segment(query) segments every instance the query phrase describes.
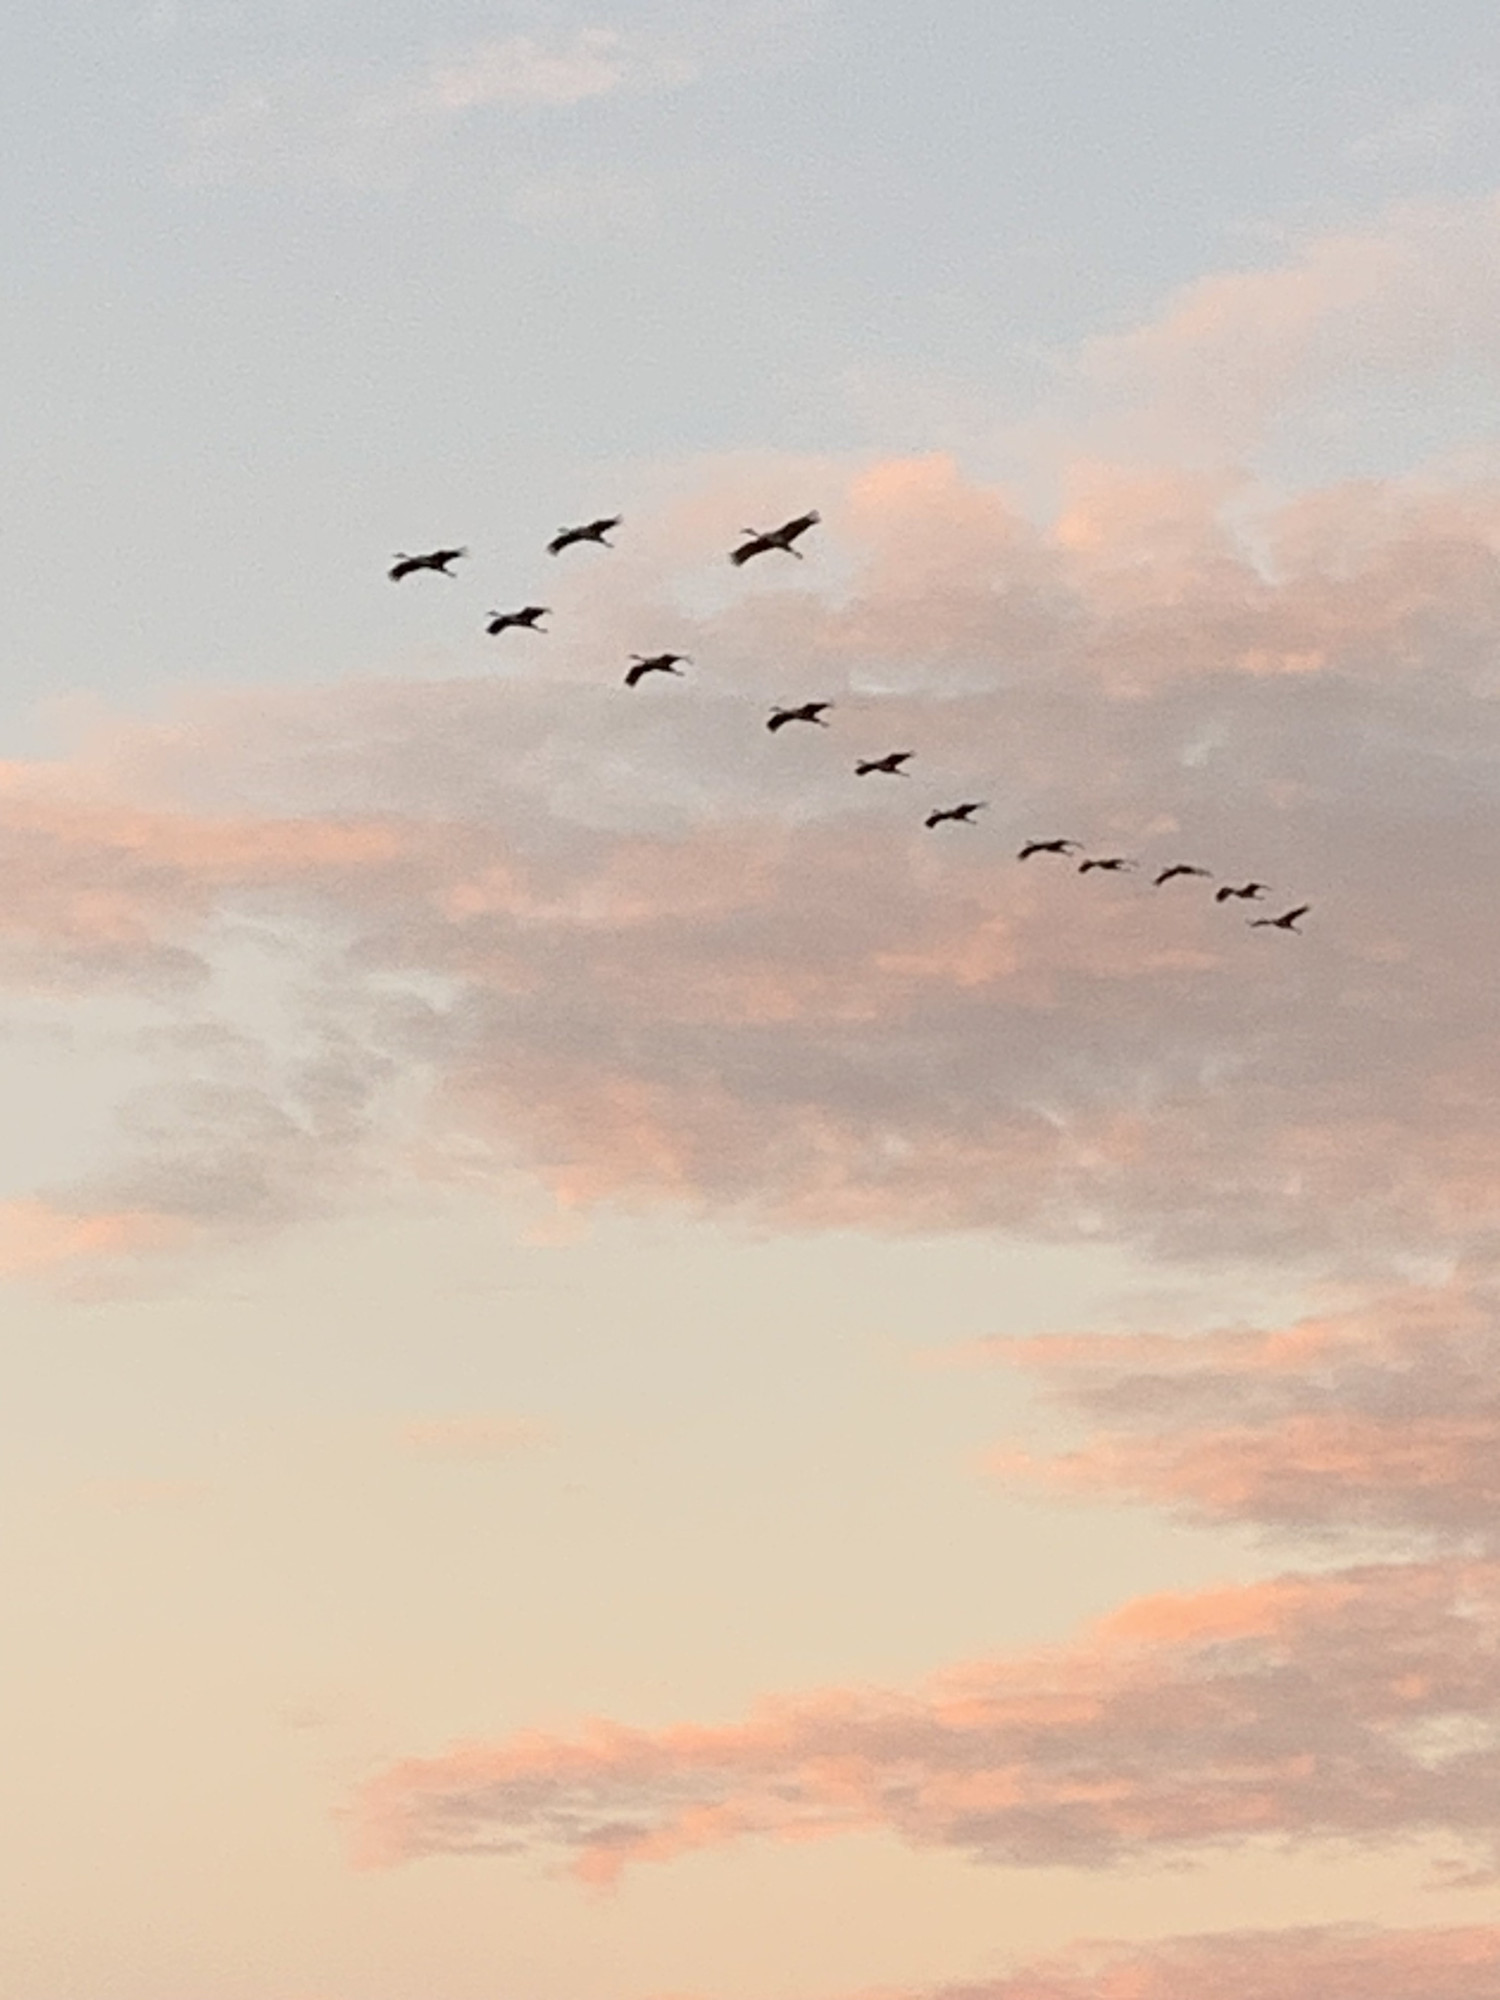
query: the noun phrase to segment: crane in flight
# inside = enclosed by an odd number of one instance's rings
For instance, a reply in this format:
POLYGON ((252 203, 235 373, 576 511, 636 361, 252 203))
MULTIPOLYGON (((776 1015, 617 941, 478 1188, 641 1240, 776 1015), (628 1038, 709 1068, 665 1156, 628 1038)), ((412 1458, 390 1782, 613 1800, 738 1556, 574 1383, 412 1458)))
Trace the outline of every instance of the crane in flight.
POLYGON ((974 815, 988 804, 984 801, 967 801, 951 808, 934 810, 925 817, 924 824, 930 830, 945 822, 972 824, 974 815))
POLYGON ((1212 871, 1199 866, 1178 863, 1167 867, 1160 871, 1154 879, 1154 886, 1159 887, 1178 877, 1194 877, 1211 878, 1212 871))
POLYGON ((1298 928, 1298 920, 1307 914, 1311 907, 1309 903, 1288 910, 1274 918, 1249 920, 1249 927, 1255 928, 1262 927, 1274 928, 1300 935, 1302 934, 1298 928))
POLYGON ((646 676, 653 673, 681 674, 681 663, 691 664, 690 657, 669 652, 665 652, 654 656, 630 655, 634 663, 624 675, 625 686, 633 688, 646 676))
POLYGON ((1259 900, 1263 898, 1269 886, 1252 880, 1239 887, 1224 885, 1215 892, 1215 901, 1222 904, 1230 899, 1259 900))
POLYGON ((468 554, 466 548, 442 548, 423 554, 413 556, 403 552, 396 555, 388 575, 391 582, 399 582, 411 574, 421 571, 429 571, 451 577, 450 564, 468 554))
POLYGON ((1080 843, 1064 838, 1044 841, 1028 841, 1018 853, 1018 859, 1024 861, 1038 854, 1049 854, 1061 856, 1067 856, 1080 850, 1080 843))
POLYGON ((550 615, 550 608, 536 605, 527 605, 514 612, 491 611, 485 630, 491 636, 497 636, 509 629, 523 629, 533 631, 543 631, 547 629, 539 623, 543 617, 550 615))
POLYGON ((891 752, 881 758, 861 760, 855 764, 855 775, 861 777, 876 773, 901 776, 911 775, 902 768, 914 753, 906 751, 891 752))
POLYGON ((1107 872, 1120 872, 1134 869, 1138 864, 1128 857, 1116 856, 1087 858, 1079 864, 1078 873, 1083 874, 1096 869, 1107 872))
POLYGON ((599 518, 585 524, 560 529, 547 546, 547 552, 554 556, 577 544, 591 542, 611 548, 615 545, 607 540, 608 532, 622 523, 623 516, 599 518))
POLYGON ((810 701, 796 707, 777 707, 773 709, 765 727, 774 733, 791 723, 802 722, 824 727, 830 726, 825 719, 825 712, 833 706, 832 701, 810 701))
POLYGON ((742 530, 746 540, 730 553, 729 560, 736 566, 742 566, 754 557, 773 551, 781 551, 802 560, 802 552, 794 546, 795 541, 819 522, 821 517, 817 511, 811 511, 769 531, 742 530))

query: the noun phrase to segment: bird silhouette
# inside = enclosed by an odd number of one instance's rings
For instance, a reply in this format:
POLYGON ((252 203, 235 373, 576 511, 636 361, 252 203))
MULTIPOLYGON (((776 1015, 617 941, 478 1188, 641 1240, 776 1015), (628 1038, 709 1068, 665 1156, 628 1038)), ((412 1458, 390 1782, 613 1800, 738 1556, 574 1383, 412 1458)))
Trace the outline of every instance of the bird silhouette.
POLYGON ((773 551, 781 551, 802 560, 802 552, 793 546, 797 538, 819 523, 821 517, 815 510, 795 518, 770 531, 743 530, 746 540, 730 554, 729 560, 736 566, 742 566, 756 556, 773 551))
POLYGON ((1080 843, 1064 839, 1042 841, 1028 841, 1018 853, 1018 859, 1024 861, 1038 854, 1051 854, 1063 856, 1079 851, 1080 843))
POLYGON ((681 674, 680 663, 692 664, 688 656, 665 652, 654 656, 631 655, 635 664, 630 667, 624 678, 625 686, 633 688, 646 676, 653 673, 681 674))
POLYGON ((1250 920, 1248 927, 1264 927, 1275 928, 1301 935, 1297 928, 1297 921, 1308 913, 1311 907, 1309 903, 1287 910, 1275 918, 1250 920))
POLYGON ((925 817, 924 824, 927 828, 931 829, 945 822, 971 824, 976 813, 984 808, 987 802, 983 801, 966 801, 952 808, 934 810, 925 817))
POLYGON ((606 547, 615 546, 607 540, 608 531, 621 525, 622 516, 599 518, 582 525, 560 529, 547 546, 547 553, 556 555, 573 545, 588 542, 597 543, 606 547))
POLYGON ((1119 872, 1134 869, 1137 864, 1127 857, 1115 856, 1087 858, 1079 864, 1079 873, 1086 873, 1096 869, 1108 872, 1119 872))
POLYGON ((902 767, 914 753, 899 750, 877 759, 860 760, 855 764, 855 775, 863 777, 875 773, 904 776, 909 775, 902 767))
POLYGON ((1269 886, 1257 881, 1250 881, 1239 887, 1225 885, 1215 892, 1215 903, 1223 903, 1230 899, 1257 900, 1262 899, 1269 886))
POLYGON ((393 559, 393 567, 388 571, 389 580, 397 582, 414 573, 425 570, 451 577, 450 563, 468 555, 465 548, 445 548, 414 556, 399 552, 393 559))
POLYGON ((1211 878, 1212 871, 1202 867, 1188 864, 1175 864, 1162 869, 1154 879, 1154 886, 1158 887, 1178 877, 1196 877, 1211 878))
POLYGON ((496 636, 509 629, 523 629, 535 631, 546 631, 539 621, 550 614, 550 608, 536 605, 527 605, 519 610, 506 613, 491 611, 485 630, 491 636, 496 636))
POLYGON ((825 727, 829 726, 824 719, 824 712, 834 705, 829 701, 811 701, 796 707, 780 707, 774 708, 765 728, 774 733, 790 723, 803 722, 825 727))

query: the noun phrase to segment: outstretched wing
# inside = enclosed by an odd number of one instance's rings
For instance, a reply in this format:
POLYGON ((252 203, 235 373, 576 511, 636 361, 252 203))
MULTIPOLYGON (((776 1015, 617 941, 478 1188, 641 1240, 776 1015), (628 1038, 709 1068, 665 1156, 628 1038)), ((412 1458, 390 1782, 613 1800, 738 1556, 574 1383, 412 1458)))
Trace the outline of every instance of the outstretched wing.
POLYGON ((757 535, 746 541, 730 553, 729 561, 736 566, 741 566, 753 557, 766 551, 772 544, 765 535, 757 535))
POLYGON ((811 511, 785 523, 778 531, 778 539, 785 543, 790 543, 819 523, 821 517, 817 511, 811 511))

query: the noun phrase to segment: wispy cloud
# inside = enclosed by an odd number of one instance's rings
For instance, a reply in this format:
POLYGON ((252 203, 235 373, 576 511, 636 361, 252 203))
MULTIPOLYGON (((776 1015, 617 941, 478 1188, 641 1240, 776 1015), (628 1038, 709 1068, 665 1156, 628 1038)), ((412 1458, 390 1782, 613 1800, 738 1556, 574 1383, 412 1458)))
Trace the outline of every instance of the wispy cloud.
POLYGON ((372 79, 356 87, 311 72, 241 86, 192 121, 182 170, 188 178, 204 180, 276 180, 314 176, 363 187, 406 178, 434 144, 459 123, 486 112, 561 111, 620 94, 670 92, 692 83, 701 71, 698 57, 687 50, 613 25, 584 25, 547 38, 524 34, 490 37, 433 57, 407 74, 372 79))
POLYGON ((506 1458, 551 1442, 551 1434, 545 1427, 530 1420, 498 1417, 464 1416, 413 1421, 402 1427, 401 1441, 405 1449, 416 1456, 436 1460, 481 1462, 506 1458))
POLYGON ((414 102, 438 115, 460 115, 497 105, 568 106, 628 89, 655 91, 677 89, 697 79, 698 63, 684 53, 649 49, 615 27, 586 27, 550 44, 522 35, 483 40, 453 59, 436 62, 413 92, 414 102))

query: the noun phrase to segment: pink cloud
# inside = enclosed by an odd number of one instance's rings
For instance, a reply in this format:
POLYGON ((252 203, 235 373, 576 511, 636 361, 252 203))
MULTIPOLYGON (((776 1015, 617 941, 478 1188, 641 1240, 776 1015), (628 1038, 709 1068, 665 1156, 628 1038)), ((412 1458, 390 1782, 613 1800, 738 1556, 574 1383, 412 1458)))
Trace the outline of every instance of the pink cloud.
POLYGON ((1357 376, 1361 384, 1406 383, 1458 365, 1492 377, 1500 356, 1495 331, 1500 295, 1495 276, 1495 249, 1500 237, 1500 200, 1487 195, 1394 206, 1365 226, 1286 239, 1258 267, 1210 274, 1181 287, 1144 325, 1088 340, 1071 357, 1079 426, 1112 457, 1237 464, 1268 441, 1279 421, 1295 416, 1314 436, 1321 397, 1357 376))
POLYGON ((1339 1927, 1181 1938, 1140 1946, 1079 1947, 1062 1958, 994 1980, 941 1988, 922 1996, 922 2000, 1205 2000, 1338 2000, 1496 2000, 1500 1993, 1500 1928, 1480 1927, 1399 1932, 1371 1928, 1339 1927))
POLYGON ((1500 1807, 1500 1599, 1493 1565, 1453 1563, 1290 1576, 1202 1595, 1137 1600, 1068 1648, 957 1667, 911 1695, 852 1688, 766 1701, 743 1723, 644 1730, 598 1720, 570 1739, 532 1733, 395 1764, 368 1784, 360 1804, 364 1855, 378 1862, 457 1852, 562 1851, 583 1880, 610 1881, 624 1866, 757 1836, 788 1841, 882 1828, 915 1846, 945 1847, 1004 1864, 1103 1866, 1155 1850, 1178 1852, 1261 1837, 1386 1843, 1437 1830, 1484 1847, 1500 1807))
POLYGON ((1343 1312, 1269 1332, 1248 1329, 1173 1338, 1087 1336, 994 1344, 993 1353, 1037 1372, 1061 1402, 1088 1422, 1090 1435, 1079 1450, 1040 1462, 1018 1452, 997 1454, 994 1468, 1004 1476, 1036 1477, 1062 1491, 1131 1494, 1206 1518, 1303 1531, 1370 1529, 1492 1546, 1500 1501, 1500 1311, 1492 1271, 1475 1268, 1439 1286, 1402 1288, 1343 1312))

